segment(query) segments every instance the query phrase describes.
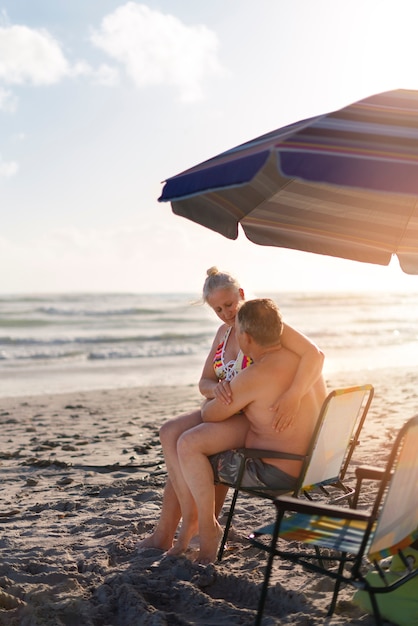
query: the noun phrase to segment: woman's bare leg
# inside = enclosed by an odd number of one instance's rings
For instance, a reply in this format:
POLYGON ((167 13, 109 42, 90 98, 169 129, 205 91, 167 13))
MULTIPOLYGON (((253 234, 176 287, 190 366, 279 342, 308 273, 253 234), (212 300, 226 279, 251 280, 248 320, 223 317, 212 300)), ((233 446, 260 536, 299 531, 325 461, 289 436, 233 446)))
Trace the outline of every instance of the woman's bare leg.
POLYGON ((183 477, 179 462, 177 450, 177 444, 179 439, 184 433, 198 425, 202 425, 201 413, 200 410, 190 414, 184 415, 176 419, 176 423, 170 427, 170 423, 166 423, 162 428, 160 432, 160 436, 168 474, 180 508, 180 515, 183 519, 178 536, 177 540, 174 545, 168 551, 170 555, 178 555, 183 553, 187 549, 191 537, 197 534, 198 528, 197 511, 191 494, 187 484, 183 477), (188 531, 187 542, 184 539, 184 535, 185 521, 183 515, 183 509, 187 513, 186 527, 188 531), (181 432, 179 432, 179 424, 181 427, 181 432))
POLYGON ((185 432, 178 440, 178 459, 184 481, 187 485, 192 498, 182 495, 180 499, 183 521, 178 541, 181 542, 178 548, 184 550, 196 530, 196 522, 198 521, 200 543, 199 562, 204 563, 213 562, 216 558, 218 546, 222 531, 215 514, 215 492, 212 467, 208 458, 212 454, 225 450, 244 446, 249 426, 246 416, 239 414, 219 423, 203 423, 185 432))
POLYGON ((178 526, 181 516, 181 511, 178 498, 173 483, 171 476, 171 472, 173 472, 174 481, 176 481, 176 472, 179 471, 177 457, 177 442, 179 437, 187 430, 201 423, 201 416, 200 409, 194 412, 182 414, 164 423, 160 430, 160 438, 167 467, 168 477, 164 491, 162 507, 159 519, 153 533, 138 543, 137 547, 141 548, 150 547, 166 550, 172 548, 174 536, 178 526))
POLYGON ((217 519, 220 516, 226 496, 228 492, 229 488, 227 485, 221 484, 215 484, 215 514, 217 519))
POLYGON ((152 533, 137 543, 137 548, 146 548, 148 547, 157 548, 165 551, 171 548, 173 544, 173 540, 181 515, 181 511, 177 497, 169 477, 167 480, 164 490, 162 506, 158 522, 152 533))

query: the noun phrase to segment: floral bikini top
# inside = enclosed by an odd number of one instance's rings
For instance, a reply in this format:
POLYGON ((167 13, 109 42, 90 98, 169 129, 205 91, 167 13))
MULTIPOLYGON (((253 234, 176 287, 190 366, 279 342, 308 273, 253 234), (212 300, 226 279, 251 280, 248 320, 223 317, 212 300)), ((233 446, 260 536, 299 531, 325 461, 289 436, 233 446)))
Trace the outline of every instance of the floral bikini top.
POLYGON ((224 356, 226 346, 232 327, 228 327, 228 328, 223 339, 217 348, 214 358, 213 366, 214 368, 215 374, 219 380, 223 380, 230 381, 233 377, 252 363, 251 359, 243 354, 241 350, 239 352, 235 360, 231 360, 225 363, 224 356))

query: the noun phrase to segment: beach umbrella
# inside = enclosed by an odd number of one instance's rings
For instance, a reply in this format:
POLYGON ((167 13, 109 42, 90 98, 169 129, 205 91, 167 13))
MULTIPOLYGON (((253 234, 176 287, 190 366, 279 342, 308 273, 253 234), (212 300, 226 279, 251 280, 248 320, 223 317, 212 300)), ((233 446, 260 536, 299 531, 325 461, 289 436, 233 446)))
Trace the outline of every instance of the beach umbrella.
POLYGON ((249 239, 256 244, 288 248, 383 265, 388 264, 395 253, 405 273, 418 274, 418 91, 396 90, 375 95, 333 112, 307 119, 281 128, 240 145, 166 180, 159 201, 170 201, 173 212, 233 239, 237 239, 239 223, 249 239))

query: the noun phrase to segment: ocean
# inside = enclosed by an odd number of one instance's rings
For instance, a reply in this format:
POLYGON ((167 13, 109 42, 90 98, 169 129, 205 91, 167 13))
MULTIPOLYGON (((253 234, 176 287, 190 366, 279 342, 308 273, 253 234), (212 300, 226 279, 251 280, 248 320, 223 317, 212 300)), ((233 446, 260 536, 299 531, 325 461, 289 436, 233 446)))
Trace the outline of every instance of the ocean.
MULTIPOLYGON (((109 294, 21 295, 0 296, 0 397, 152 385, 182 385, 196 384, 219 321, 207 305, 202 305, 199 294, 109 294)), ((346 371, 350 372, 406 366, 418 368, 418 293, 383 293, 292 293, 254 294, 273 298, 282 310, 285 321, 310 337, 323 349, 326 355, 325 373, 346 371)))

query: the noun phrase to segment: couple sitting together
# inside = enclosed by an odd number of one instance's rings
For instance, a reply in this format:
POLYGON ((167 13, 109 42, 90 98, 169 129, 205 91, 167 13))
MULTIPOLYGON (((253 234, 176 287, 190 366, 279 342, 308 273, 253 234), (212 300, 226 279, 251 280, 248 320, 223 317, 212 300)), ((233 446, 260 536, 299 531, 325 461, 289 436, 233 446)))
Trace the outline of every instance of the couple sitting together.
MULTIPOLYGON (((234 449, 244 447, 278 450, 305 455, 321 407, 327 393, 322 373, 324 355, 307 337, 283 323, 279 309, 271 299, 244 300, 244 291, 230 274, 210 268, 204 285, 203 298, 222 321, 203 369, 198 389, 206 399, 200 409, 171 419, 161 427, 160 437, 168 473, 160 518, 153 533, 138 543, 139 547, 157 547, 175 556, 186 551, 192 538, 199 534, 199 562, 205 564, 215 561, 222 531, 218 519, 228 488, 221 480, 234 481, 239 466, 234 449), (174 538, 181 518, 182 522, 175 543, 174 538)), ((292 489, 300 468, 301 461, 278 459, 247 459, 243 486, 265 486, 275 489, 292 489)))

